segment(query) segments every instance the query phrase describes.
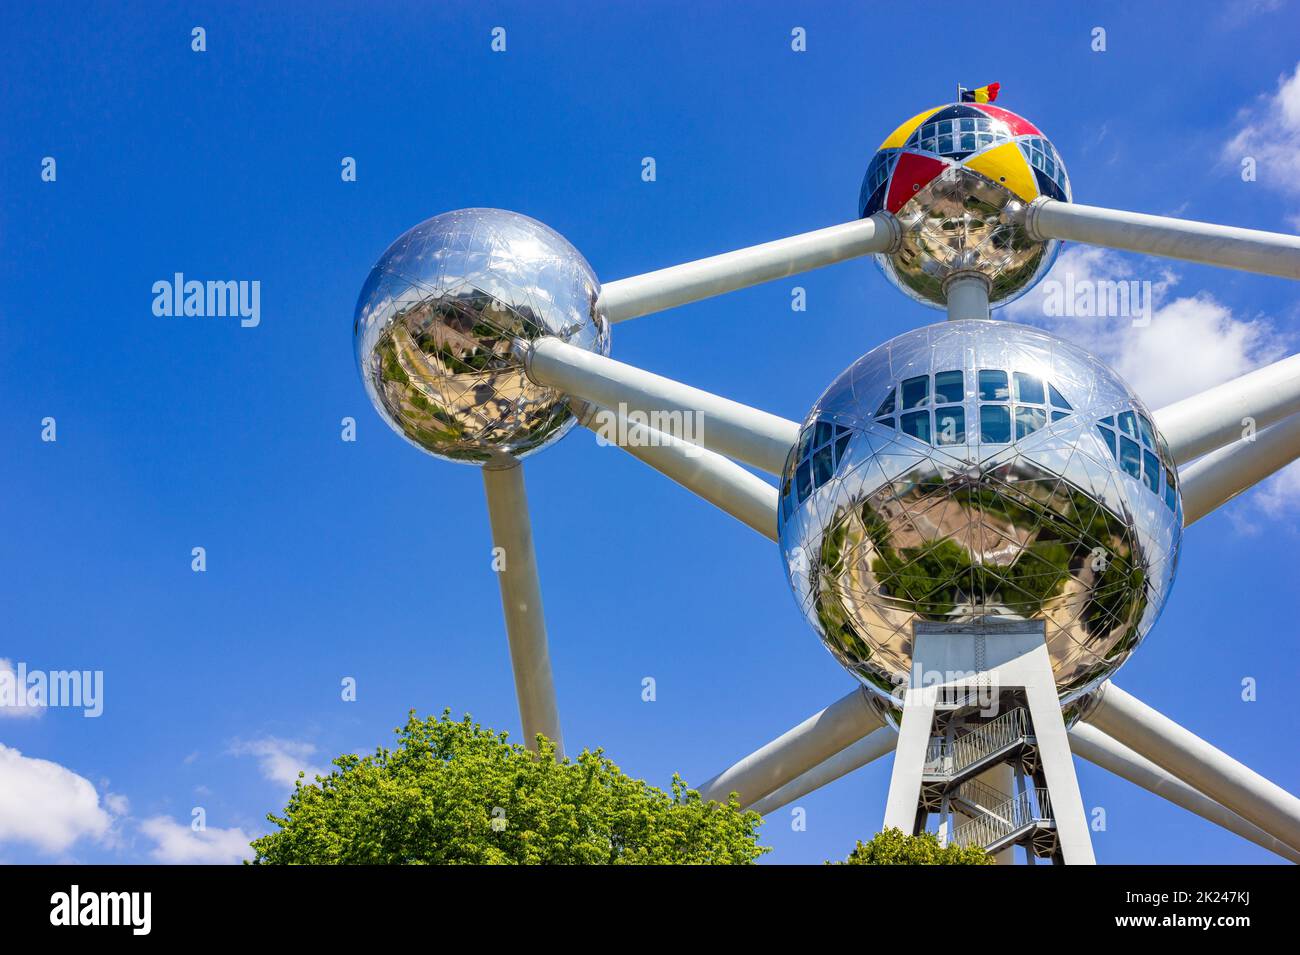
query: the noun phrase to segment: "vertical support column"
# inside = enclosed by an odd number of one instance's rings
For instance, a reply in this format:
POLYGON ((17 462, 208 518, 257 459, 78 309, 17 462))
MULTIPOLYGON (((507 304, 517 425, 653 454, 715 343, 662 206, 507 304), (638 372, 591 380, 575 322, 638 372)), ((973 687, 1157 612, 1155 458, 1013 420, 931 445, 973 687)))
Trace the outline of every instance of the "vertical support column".
POLYGON ((482 472, 494 547, 499 549, 505 563, 498 576, 525 746, 536 750, 536 735, 542 734, 555 743, 557 758, 564 758, 563 742, 550 661, 543 608, 522 466, 517 462, 503 468, 484 468, 482 472))
POLYGON ((1062 857, 1067 865, 1094 865, 1095 859, 1086 817, 1047 650, 1044 642, 1022 660, 1025 669, 1024 686, 1041 764, 1046 781, 1062 857))
POLYGON ((920 801, 922 776, 936 708, 937 687, 918 686, 909 687, 905 698, 887 800, 883 828, 897 828, 907 834, 912 834, 916 823, 918 805, 920 801))
POLYGON ((989 299, 990 293, 990 285, 987 276, 975 271, 959 271, 948 278, 945 282, 943 288, 947 304, 947 320, 952 321, 973 319, 980 320, 988 320, 991 316, 989 299))

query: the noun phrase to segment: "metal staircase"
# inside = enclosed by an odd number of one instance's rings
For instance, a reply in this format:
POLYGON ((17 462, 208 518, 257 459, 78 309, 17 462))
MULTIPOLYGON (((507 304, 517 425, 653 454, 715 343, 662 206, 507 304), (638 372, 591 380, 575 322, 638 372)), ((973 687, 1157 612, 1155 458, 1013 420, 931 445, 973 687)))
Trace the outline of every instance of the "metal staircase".
POLYGON ((953 805, 972 818, 953 829, 948 842, 966 847, 977 845, 994 854, 1013 845, 1027 844, 1035 856, 1049 856, 1056 850, 1055 821, 1052 814, 1049 794, 1047 788, 1033 787, 1011 797, 972 779, 953 793, 953 805))
POLYGON ((954 811, 970 818, 948 832, 947 842, 965 846, 978 845, 993 854, 1015 845, 1025 845, 1032 856, 1051 857, 1057 852, 1056 826, 1046 787, 1030 785, 1014 795, 1006 793, 975 778, 1000 763, 1013 763, 1021 779, 1037 774, 1036 742, 1025 707, 1014 707, 991 721, 977 724, 967 732, 931 738, 922 774, 920 811, 950 817, 954 811))
POLYGON ((1014 756, 1019 756, 1034 746, 1035 741, 1030 733, 1027 711, 1022 707, 1016 707, 993 720, 949 741, 941 737, 931 738, 922 775, 923 782, 942 783, 946 788, 972 778, 991 766, 1014 756))

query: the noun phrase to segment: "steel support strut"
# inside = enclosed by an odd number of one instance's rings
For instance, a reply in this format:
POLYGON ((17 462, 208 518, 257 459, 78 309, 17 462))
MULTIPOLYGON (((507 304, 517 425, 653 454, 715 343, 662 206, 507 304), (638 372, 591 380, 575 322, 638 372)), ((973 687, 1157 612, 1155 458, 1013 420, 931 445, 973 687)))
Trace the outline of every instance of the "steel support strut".
POLYGON ((518 463, 505 468, 484 468, 482 472, 494 547, 499 549, 496 555, 501 561, 498 578, 525 745, 532 750, 537 748, 536 735, 542 734, 555 744, 557 758, 563 758, 564 749, 549 654, 540 587, 522 466, 518 463))

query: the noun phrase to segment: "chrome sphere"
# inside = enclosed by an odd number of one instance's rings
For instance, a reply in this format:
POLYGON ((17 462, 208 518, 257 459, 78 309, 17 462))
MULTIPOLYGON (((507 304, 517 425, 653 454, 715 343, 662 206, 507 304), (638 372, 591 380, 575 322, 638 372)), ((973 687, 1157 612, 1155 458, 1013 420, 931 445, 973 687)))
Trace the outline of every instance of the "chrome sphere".
POLYGON ((903 234, 898 251, 874 256, 887 278, 907 296, 928 306, 943 307, 946 302, 944 282, 955 273, 974 270, 990 281, 990 305, 1003 305, 1022 295, 1048 271, 1059 249, 1059 241, 1040 242, 1030 238, 1018 218, 1023 207, 1041 195, 1070 202, 1071 190, 1065 167, 1049 140, 1031 123, 1012 112, 989 104, 955 103, 926 110, 900 126, 884 141, 868 167, 859 196, 859 215, 865 218, 883 209, 896 215, 903 234))
POLYGON ((549 335, 602 355, 609 351, 608 325, 598 308, 599 282, 584 257, 557 232, 526 216, 496 209, 466 209, 438 215, 410 229, 388 248, 373 268, 358 299, 353 331, 358 368, 377 412, 405 439, 438 458, 476 464, 521 458, 559 440, 575 423, 568 397, 536 384, 528 378, 513 343, 549 335))
POLYGON ((917 621, 971 622, 994 617, 1045 620, 1046 640, 1063 706, 1072 703, 1118 669, 1155 622, 1173 583, 1183 522, 1176 468, 1144 405, 1111 370, 1082 349, 1031 327, 984 320, 950 322, 910 331, 871 351, 842 373, 815 405, 784 468, 778 521, 779 539, 788 578, 800 608, 837 660, 885 699, 912 669, 912 626, 917 621))

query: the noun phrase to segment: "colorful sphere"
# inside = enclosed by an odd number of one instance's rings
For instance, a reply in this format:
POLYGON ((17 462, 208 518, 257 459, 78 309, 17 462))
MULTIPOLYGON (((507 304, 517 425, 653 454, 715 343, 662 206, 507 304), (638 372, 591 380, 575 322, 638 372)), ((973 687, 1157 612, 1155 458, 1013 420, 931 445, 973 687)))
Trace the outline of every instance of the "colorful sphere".
POLYGON ((554 443, 575 424, 568 396, 536 384, 527 377, 516 343, 550 335, 600 355, 609 354, 608 324, 598 308, 600 285, 586 259, 557 232, 526 216, 496 209, 466 209, 438 215, 409 230, 390 246, 371 271, 358 300, 353 331, 358 368, 376 410, 399 435, 433 456, 462 463, 504 465, 554 443))
POLYGON ((840 375, 814 406, 784 469, 778 518, 779 540, 788 579, 801 610, 837 660, 887 702, 911 671, 914 622, 971 622, 994 618, 1044 620, 1047 646, 1063 706, 1094 689, 1124 662, 1156 621, 1173 583, 1183 522, 1176 467, 1143 404, 1113 372, 1083 349, 1034 328, 987 320, 955 321, 909 331, 866 354, 840 375))
POLYGON ((946 303, 944 283, 957 272, 976 271, 989 279, 991 306, 1005 305, 1031 288, 1049 270, 1061 243, 1031 239, 1018 218, 1021 210, 1040 195, 1070 202, 1071 190, 1065 167, 1052 144, 1035 125, 1008 110, 988 104, 960 103, 936 107, 917 114, 887 137, 868 166, 859 197, 859 215, 864 218, 884 209, 897 218, 903 238, 895 252, 874 256, 887 279, 912 299, 941 309, 946 303))

